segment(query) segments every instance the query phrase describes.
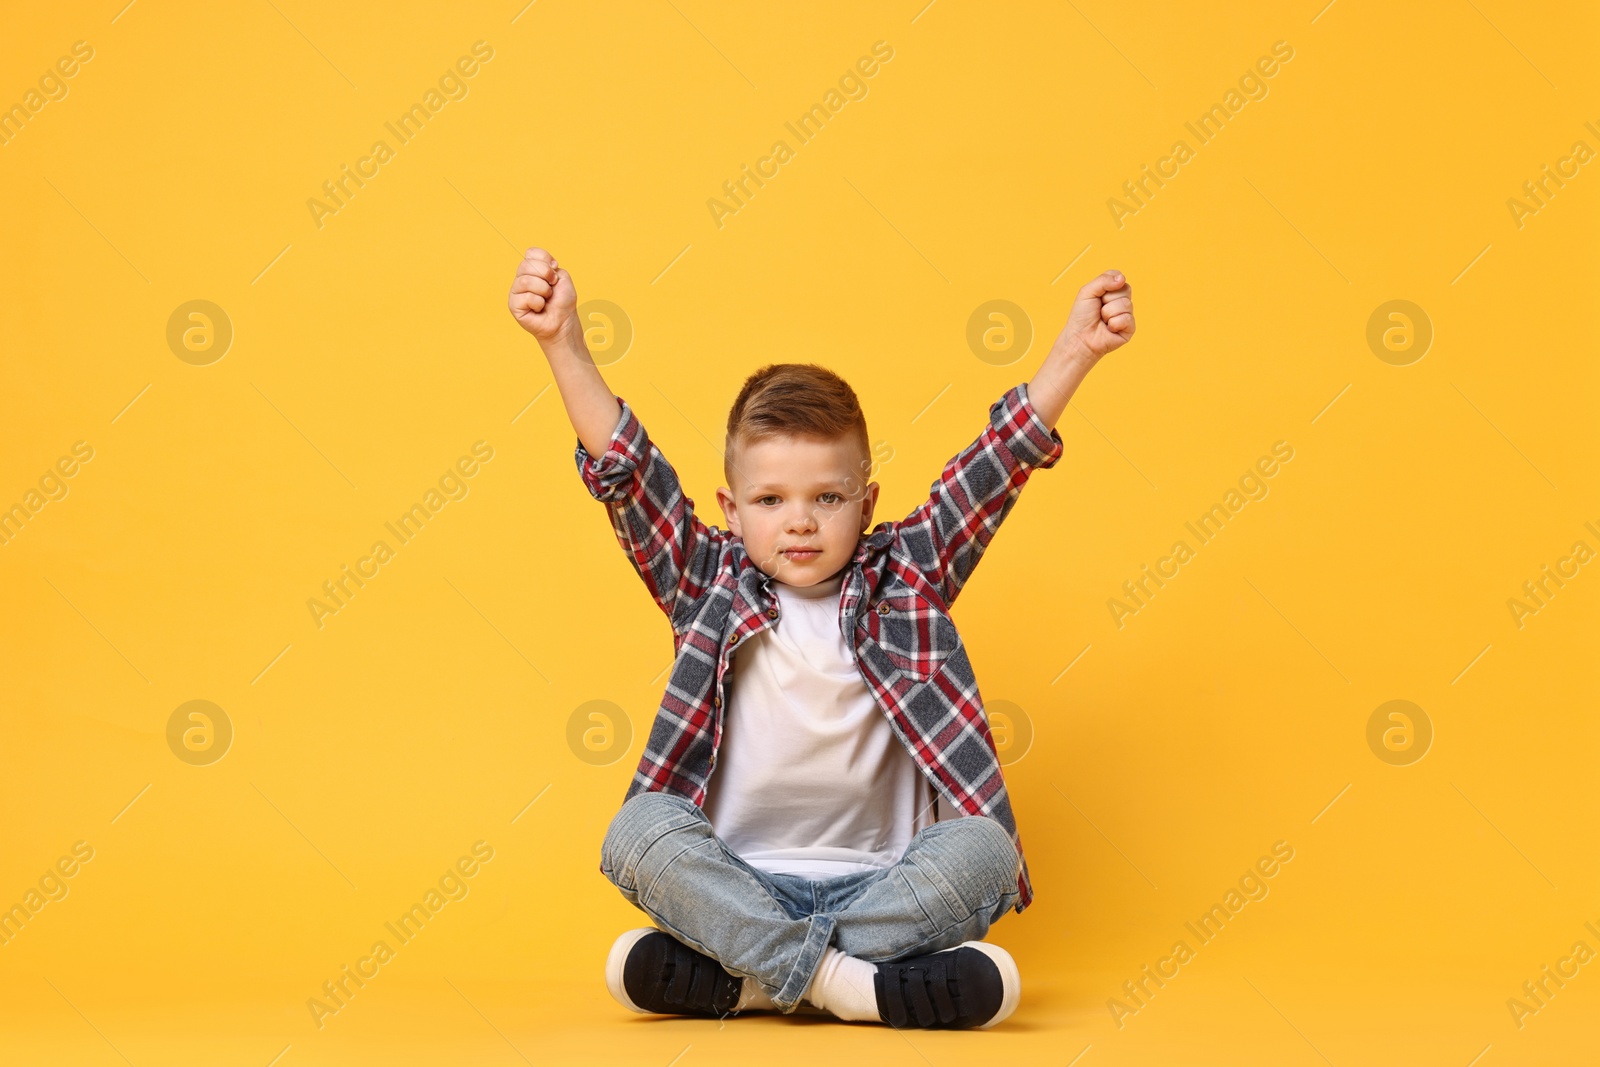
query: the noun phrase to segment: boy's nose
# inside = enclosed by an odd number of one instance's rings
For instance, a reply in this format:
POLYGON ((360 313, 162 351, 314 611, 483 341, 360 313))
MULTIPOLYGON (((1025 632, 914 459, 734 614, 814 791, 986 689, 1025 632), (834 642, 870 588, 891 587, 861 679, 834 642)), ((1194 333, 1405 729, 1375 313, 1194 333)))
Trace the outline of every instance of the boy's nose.
POLYGON ((816 515, 808 509, 790 515, 786 526, 791 534, 812 532, 817 529, 816 515))

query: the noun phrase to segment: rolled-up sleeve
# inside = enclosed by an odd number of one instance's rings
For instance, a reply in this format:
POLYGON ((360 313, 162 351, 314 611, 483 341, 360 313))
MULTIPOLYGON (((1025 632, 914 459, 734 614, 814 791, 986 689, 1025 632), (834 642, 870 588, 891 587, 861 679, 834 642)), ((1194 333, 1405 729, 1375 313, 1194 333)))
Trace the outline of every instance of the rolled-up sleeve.
POLYGON ((624 498, 637 472, 648 458, 649 440, 640 421, 624 399, 613 394, 621 406, 621 412, 606 449, 599 457, 591 456, 579 438, 576 445, 575 459, 584 484, 594 498, 604 502, 611 502, 624 498))
POLYGON ((694 501, 684 493, 678 475, 652 440, 626 400, 615 394, 622 411, 603 454, 593 457, 578 440, 574 457, 585 487, 594 498, 606 504, 616 539, 677 633, 685 627, 715 579, 722 549, 729 538, 728 532, 702 522, 694 512, 694 501))
POLYGON ((991 408, 990 421, 1002 440, 1019 462, 1026 466, 1038 469, 1048 469, 1057 463, 1064 451, 1063 441, 1055 429, 1046 425, 1036 412, 1028 396, 1028 384, 1023 381, 1003 395, 991 408))
POLYGON ((928 499, 894 526, 902 551, 939 590, 947 606, 956 599, 1002 522, 1008 515, 1032 472, 1054 466, 1065 451, 1059 433, 1044 423, 1031 404, 1025 382, 1011 388, 990 406, 988 423, 971 443, 951 458, 930 488, 928 499))

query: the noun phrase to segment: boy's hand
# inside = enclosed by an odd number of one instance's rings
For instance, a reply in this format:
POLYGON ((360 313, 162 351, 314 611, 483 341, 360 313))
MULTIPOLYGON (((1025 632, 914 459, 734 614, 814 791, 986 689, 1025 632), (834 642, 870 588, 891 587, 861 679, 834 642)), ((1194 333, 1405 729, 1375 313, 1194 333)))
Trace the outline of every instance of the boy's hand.
POLYGON ((1065 326, 1039 370, 1029 382, 1028 397, 1035 412, 1047 427, 1054 428, 1070 399, 1087 374, 1103 356, 1127 343, 1135 331, 1130 286, 1120 271, 1108 270, 1090 281, 1078 292, 1065 326))
POLYGON ((576 313, 576 291, 570 275, 559 267, 555 259, 543 248, 530 248, 519 266, 507 301, 511 312, 521 326, 545 345, 564 335, 576 336, 581 334, 576 313))
POLYGON ((1060 351, 1074 351, 1095 361, 1126 343, 1133 335, 1135 328, 1131 298, 1132 289, 1120 271, 1108 270, 1090 281, 1080 290, 1069 314, 1068 320, 1054 346, 1060 351))

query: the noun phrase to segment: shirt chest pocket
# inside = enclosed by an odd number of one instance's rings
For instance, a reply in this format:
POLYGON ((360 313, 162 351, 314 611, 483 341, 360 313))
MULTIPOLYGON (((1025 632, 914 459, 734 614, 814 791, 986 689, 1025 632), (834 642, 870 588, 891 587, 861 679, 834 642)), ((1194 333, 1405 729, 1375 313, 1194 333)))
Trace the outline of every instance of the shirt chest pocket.
POLYGON ((893 587, 865 606, 857 626, 871 642, 876 644, 893 667, 919 682, 930 681, 960 644, 960 637, 952 620, 930 600, 908 587, 893 587))

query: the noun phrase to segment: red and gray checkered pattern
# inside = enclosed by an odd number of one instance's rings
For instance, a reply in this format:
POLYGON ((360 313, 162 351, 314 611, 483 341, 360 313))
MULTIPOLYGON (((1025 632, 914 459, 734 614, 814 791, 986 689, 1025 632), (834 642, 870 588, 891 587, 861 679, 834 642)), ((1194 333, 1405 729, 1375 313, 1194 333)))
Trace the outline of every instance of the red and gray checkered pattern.
MULTIPOLYGON (((861 673, 901 741, 941 795, 964 812, 992 816, 1008 830, 1021 856, 1021 844, 973 670, 948 610, 1034 470, 1053 467, 1064 450, 1060 435, 1037 417, 1022 382, 991 404, 988 423, 976 439, 946 463, 927 500, 898 522, 881 522, 860 539, 846 574, 841 600, 841 629, 851 637, 861 673)), ((677 657, 641 759, 624 799, 644 790, 671 790, 702 804, 721 738, 723 697, 738 644, 778 621, 778 603, 767 576, 753 564, 739 536, 700 521, 673 470, 622 396, 621 416, 604 454, 593 458, 578 441, 574 458, 589 493, 606 504, 617 539, 672 626, 677 657)), ((1032 890, 1025 859, 1019 870, 1019 913, 1032 901, 1032 890)))

